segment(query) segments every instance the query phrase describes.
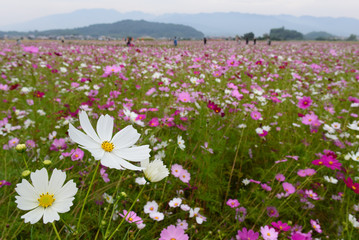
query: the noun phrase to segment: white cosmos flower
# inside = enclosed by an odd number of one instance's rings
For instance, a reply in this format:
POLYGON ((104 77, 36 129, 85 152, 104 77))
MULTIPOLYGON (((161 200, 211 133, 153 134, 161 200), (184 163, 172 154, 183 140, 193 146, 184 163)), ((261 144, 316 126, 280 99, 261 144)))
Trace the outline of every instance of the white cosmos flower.
POLYGON ((69 126, 69 135, 72 140, 91 153, 96 160, 101 160, 101 165, 111 168, 119 169, 142 170, 143 168, 134 165, 126 161, 139 162, 149 158, 151 149, 150 151, 149 145, 135 146, 133 145, 140 139, 140 134, 130 125, 121 130, 112 137, 114 123, 112 117, 108 115, 101 115, 97 123, 96 133, 89 120, 86 112, 83 111, 79 113, 80 124, 86 134, 78 130, 70 123, 69 126))
POLYGON ((48 177, 47 169, 43 168, 34 172, 30 176, 32 181, 32 185, 24 178, 22 182, 17 184, 15 190, 20 195, 15 197, 16 199, 17 207, 22 210, 32 210, 21 217, 21 218, 25 219, 25 223, 29 222, 33 224, 39 221, 43 216, 43 222, 44 224, 59 220, 60 218, 58 213, 63 213, 68 212, 73 204, 74 196, 78 190, 78 189, 72 179, 63 186, 66 178, 66 173, 60 170, 54 169, 49 182, 48 177))
POLYGON ((169 175, 169 171, 165 165, 164 165, 162 160, 156 159, 150 163, 149 160, 142 161, 141 164, 141 165, 144 169, 143 171, 146 179, 151 182, 158 182, 160 181, 169 175))

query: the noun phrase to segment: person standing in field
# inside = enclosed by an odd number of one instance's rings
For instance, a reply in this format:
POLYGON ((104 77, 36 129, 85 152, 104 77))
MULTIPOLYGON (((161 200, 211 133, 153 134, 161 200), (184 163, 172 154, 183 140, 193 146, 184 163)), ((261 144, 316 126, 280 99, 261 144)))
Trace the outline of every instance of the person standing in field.
POLYGON ((255 37, 253 41, 254 45, 256 45, 256 39, 255 37))
POLYGON ((178 38, 174 37, 174 45, 176 48, 177 44, 177 39, 178 38))
POLYGON ((269 47, 271 44, 271 40, 268 36, 267 43, 269 47))
POLYGON ((249 41, 248 36, 246 39, 246 45, 248 45, 249 41))
POLYGON ((204 45, 206 45, 207 41, 206 37, 202 40, 204 41, 204 45))

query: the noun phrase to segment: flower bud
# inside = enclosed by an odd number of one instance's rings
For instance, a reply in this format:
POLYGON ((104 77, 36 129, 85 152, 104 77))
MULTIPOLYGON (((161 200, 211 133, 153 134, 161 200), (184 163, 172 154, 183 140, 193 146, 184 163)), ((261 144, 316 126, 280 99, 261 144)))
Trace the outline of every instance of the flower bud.
POLYGON ((17 146, 15 148, 17 152, 21 153, 25 151, 26 149, 26 145, 24 144, 17 144, 17 146))
POLYGON ((30 175, 31 171, 29 170, 24 170, 22 173, 23 178, 24 177, 28 177, 26 176, 30 175))
POLYGON ((52 161, 47 159, 48 160, 44 160, 43 163, 45 165, 49 165, 53 162, 52 161))
POLYGON ((145 161, 141 162, 141 167, 142 167, 146 168, 143 170, 146 180, 150 181, 151 182, 158 182, 160 181, 169 175, 169 171, 165 165, 164 165, 162 160, 156 159, 150 163, 148 162, 150 161, 145 161))

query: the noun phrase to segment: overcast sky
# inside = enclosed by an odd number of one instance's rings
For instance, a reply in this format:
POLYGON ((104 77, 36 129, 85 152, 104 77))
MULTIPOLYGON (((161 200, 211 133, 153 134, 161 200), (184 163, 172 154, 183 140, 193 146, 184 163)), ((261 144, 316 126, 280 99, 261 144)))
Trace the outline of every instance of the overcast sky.
POLYGON ((359 19, 359 0, 0 0, 0 25, 4 26, 9 24, 18 23, 49 15, 60 13, 68 13, 80 9, 101 8, 114 9, 120 12, 139 11, 156 14, 169 13, 189 13, 212 12, 230 12, 253 13, 269 15, 287 14, 297 16, 307 15, 314 16, 345 17, 350 17, 359 19))

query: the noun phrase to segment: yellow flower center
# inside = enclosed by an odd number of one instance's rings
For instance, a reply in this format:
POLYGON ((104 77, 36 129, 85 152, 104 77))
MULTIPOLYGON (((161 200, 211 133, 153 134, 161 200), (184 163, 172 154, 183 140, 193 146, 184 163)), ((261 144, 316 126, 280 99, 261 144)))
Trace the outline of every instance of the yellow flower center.
POLYGON ((334 163, 331 161, 329 161, 329 164, 332 165, 334 163))
POLYGON ((175 238, 171 238, 170 240, 177 240, 175 238))
POLYGON ((132 221, 133 221, 133 217, 132 219, 131 217, 127 220, 132 221))
POLYGON ((48 192, 46 194, 42 194, 41 193, 40 198, 37 199, 39 203, 39 206, 41 206, 45 208, 46 208, 52 205, 52 204, 55 200, 53 193, 51 196, 48 192))
POLYGON ((177 203, 173 204, 176 206, 179 204, 177 203))
POLYGON ((270 233, 267 233, 267 236, 271 236, 270 233))
POLYGON ((160 218, 156 216, 155 219, 159 219, 160 218))
POLYGON ((152 207, 149 209, 152 211, 155 209, 152 207))
POLYGON ((356 187, 354 186, 351 187, 353 188, 351 189, 356 190, 356 187))
POLYGON ((103 149, 107 152, 111 152, 114 148, 114 147, 113 143, 107 142, 109 141, 104 141, 101 145, 102 149, 103 149))

